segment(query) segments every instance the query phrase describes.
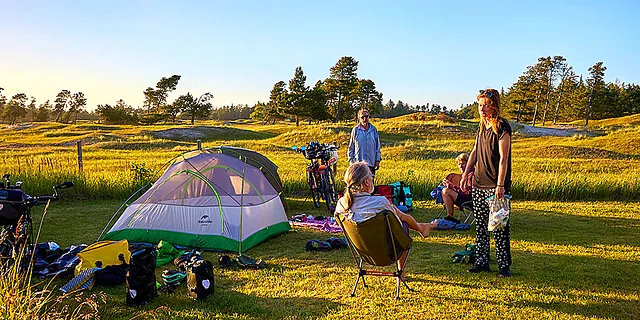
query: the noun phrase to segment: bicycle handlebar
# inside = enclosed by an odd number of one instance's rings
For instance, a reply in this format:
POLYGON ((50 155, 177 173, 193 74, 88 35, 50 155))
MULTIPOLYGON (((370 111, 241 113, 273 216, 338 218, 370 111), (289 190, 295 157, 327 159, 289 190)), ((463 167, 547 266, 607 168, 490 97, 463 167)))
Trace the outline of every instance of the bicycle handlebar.
MULTIPOLYGON (((58 189, 64 189, 74 187, 74 183, 71 181, 66 181, 53 187, 54 191, 54 195, 40 196, 31 196, 23 192, 23 203, 29 207, 31 207, 44 204, 48 201, 55 201, 59 200, 58 189)), ((0 182, 0 189, 18 190, 22 190, 22 183, 18 181, 15 185, 11 185, 10 180, 10 174, 6 174, 1 178, 5 181, 0 182)))
POLYGON ((35 201, 40 202, 45 202, 49 200, 53 201, 57 201, 59 199, 58 196, 38 196, 34 197, 35 201))

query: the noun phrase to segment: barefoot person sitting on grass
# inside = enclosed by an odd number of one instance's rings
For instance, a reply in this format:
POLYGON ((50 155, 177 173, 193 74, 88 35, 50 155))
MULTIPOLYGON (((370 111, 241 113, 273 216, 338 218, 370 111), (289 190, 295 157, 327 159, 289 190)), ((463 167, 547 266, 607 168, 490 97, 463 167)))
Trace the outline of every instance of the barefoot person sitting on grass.
POLYGON ((407 224, 408 228, 417 231, 424 237, 429 236, 429 232, 436 227, 436 223, 419 223, 410 215, 404 213, 391 203, 383 196, 371 196, 374 189, 373 179, 367 163, 363 162, 357 162, 350 165, 344 176, 344 180, 347 186, 343 197, 339 199, 336 208, 336 214, 341 214, 347 218, 355 222, 360 222, 375 217, 377 213, 387 210, 394 212, 400 221, 407 224))

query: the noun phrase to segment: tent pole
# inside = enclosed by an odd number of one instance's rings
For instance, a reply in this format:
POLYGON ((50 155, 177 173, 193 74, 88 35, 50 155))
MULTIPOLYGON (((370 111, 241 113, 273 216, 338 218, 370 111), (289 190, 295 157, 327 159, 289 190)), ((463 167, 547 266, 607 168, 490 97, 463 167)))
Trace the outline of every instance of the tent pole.
POLYGON ((242 254, 242 250, 243 228, 243 203, 244 191, 246 171, 246 162, 247 158, 243 156, 243 161, 242 182, 241 190, 240 209, 240 225, 239 250, 239 254, 242 254))

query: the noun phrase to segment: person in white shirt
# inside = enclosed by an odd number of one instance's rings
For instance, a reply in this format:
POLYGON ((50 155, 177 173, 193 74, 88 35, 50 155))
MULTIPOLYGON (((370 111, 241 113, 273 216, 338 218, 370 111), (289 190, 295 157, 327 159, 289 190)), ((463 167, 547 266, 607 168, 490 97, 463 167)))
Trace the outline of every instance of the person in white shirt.
POLYGON ((338 200, 335 213, 340 214, 355 222, 360 222, 372 218, 381 211, 388 210, 395 213, 399 220, 407 224, 408 228, 418 232, 424 237, 429 236, 429 232, 436 227, 437 223, 419 223, 410 215, 404 213, 388 201, 386 197, 382 196, 371 196, 374 188, 372 175, 367 163, 363 162, 357 162, 350 165, 346 171, 344 176, 344 180, 347 186, 343 197, 338 200))

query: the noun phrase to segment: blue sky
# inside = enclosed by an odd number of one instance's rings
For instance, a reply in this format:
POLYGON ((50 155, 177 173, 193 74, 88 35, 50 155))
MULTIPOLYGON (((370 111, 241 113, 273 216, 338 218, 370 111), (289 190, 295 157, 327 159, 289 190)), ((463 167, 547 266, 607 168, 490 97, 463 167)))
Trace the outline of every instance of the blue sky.
POLYGON ((182 78, 171 100, 183 93, 213 93, 213 105, 250 104, 267 100, 274 83, 292 78, 296 66, 302 66, 310 86, 329 75, 329 69, 343 56, 351 56, 359 61, 358 77, 372 79, 385 100, 400 100, 413 104, 437 103, 453 108, 474 101, 478 88, 510 86, 524 70, 541 56, 563 55, 579 74, 587 74, 587 69, 597 61, 603 61, 607 68, 605 80, 640 83, 640 2, 629 1, 426 1, 21 1, 0 0, 0 84, 6 97, 21 92, 36 97, 39 103, 53 99, 61 89, 85 92, 90 110, 98 104, 112 103, 121 98, 133 106, 142 105, 144 89, 155 84, 161 77, 179 74, 182 78))

